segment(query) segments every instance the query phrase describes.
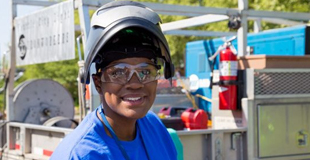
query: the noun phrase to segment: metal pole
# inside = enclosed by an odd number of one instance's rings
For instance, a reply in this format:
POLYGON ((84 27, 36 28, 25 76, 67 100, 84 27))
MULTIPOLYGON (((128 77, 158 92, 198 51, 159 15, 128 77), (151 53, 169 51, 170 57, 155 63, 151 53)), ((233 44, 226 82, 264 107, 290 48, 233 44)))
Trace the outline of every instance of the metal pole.
POLYGON ((83 0, 76 0, 76 8, 78 8, 78 10, 80 22, 82 38, 84 53, 84 58, 85 57, 87 57, 87 55, 85 55, 86 54, 85 51, 86 42, 88 35, 90 27, 89 28, 90 24, 90 19, 89 10, 88 6, 87 6, 83 4, 83 0))
MULTIPOLYGON (((78 43, 79 59, 78 65, 79 67, 78 86, 79 97, 80 115, 80 122, 85 116, 87 111, 86 107, 85 94, 85 88, 84 84, 81 83, 80 79, 82 71, 84 68, 84 60, 87 56, 87 52, 85 52, 86 48, 86 43, 89 31, 90 22, 89 7, 83 4, 83 0, 75 0, 75 8, 78 8, 78 11, 80 23, 81 34, 78 38, 77 45, 78 43), (84 57, 83 58, 81 52, 80 47, 80 38, 82 38, 83 48, 84 57)), ((91 105, 91 102, 89 102, 90 104, 88 105, 91 105)), ((93 96, 91 95, 90 95, 91 97, 93 96)))
POLYGON ((224 37, 228 36, 228 37, 232 36, 236 36, 238 34, 235 32, 218 32, 208 31, 192 30, 170 30, 172 31, 167 31, 163 33, 166 35, 176 35, 193 36, 200 36, 209 37, 207 36, 212 37, 224 37))
POLYGON ((260 19, 255 19, 254 22, 254 33, 257 33, 261 31, 262 30, 261 27, 262 29, 261 24, 261 19, 259 18, 260 19))
MULTIPOLYGON (((15 42, 15 32, 14 19, 17 15, 17 7, 15 3, 14 5, 14 0, 11 0, 11 23, 12 23, 11 28, 11 37, 10 56, 9 68, 8 77, 9 75, 8 83, 6 91, 6 113, 7 115, 6 120, 9 122, 15 119, 14 114, 15 111, 14 110, 13 102, 14 94, 13 89, 14 91, 14 82, 16 65, 16 61, 15 42)), ((7 136, 7 145, 9 149, 13 146, 10 136, 7 136)), ((9 126, 7 126, 7 135, 10 135, 9 128, 9 126)))
POLYGON ((14 4, 17 4, 15 5, 19 4, 23 5, 36 6, 41 6, 45 7, 53 5, 59 2, 47 1, 43 1, 39 0, 41 1, 35 0, 14 0, 14 4))
POLYGON ((238 7, 240 12, 241 20, 241 26, 238 30, 238 56, 242 56, 246 55, 247 39, 247 32, 248 28, 247 21, 247 15, 245 14, 248 8, 248 1, 246 0, 238 0, 238 7))
POLYGON ((15 3, 14 5, 14 0, 11 0, 12 10, 11 12, 12 14, 11 39, 10 53, 9 72, 9 77, 8 84, 6 92, 7 93, 6 100, 7 104, 6 102, 7 121, 12 121, 10 120, 15 119, 14 114, 13 100, 14 96, 14 91, 13 93, 14 87, 14 83, 16 64, 16 60, 15 41, 15 32, 14 19, 17 15, 17 7, 15 3))

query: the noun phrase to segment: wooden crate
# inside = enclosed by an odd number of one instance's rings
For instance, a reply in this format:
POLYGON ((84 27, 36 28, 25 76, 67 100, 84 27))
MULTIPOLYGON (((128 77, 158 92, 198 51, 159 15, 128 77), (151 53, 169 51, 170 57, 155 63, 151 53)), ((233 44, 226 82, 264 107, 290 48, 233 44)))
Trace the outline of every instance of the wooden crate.
POLYGON ((255 69, 276 68, 310 68, 310 55, 304 56, 275 56, 257 55, 250 55, 246 56, 238 57, 238 69, 252 68, 255 69))

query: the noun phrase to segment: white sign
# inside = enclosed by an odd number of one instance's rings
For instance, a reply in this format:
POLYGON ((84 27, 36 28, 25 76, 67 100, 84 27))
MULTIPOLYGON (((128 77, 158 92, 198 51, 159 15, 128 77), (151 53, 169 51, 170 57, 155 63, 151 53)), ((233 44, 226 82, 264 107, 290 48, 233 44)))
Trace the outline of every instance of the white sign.
POLYGON ((242 120, 242 118, 226 117, 215 116, 213 121, 214 125, 212 127, 215 129, 234 129, 240 127, 244 126, 243 125, 242 120))
POLYGON ((193 74, 189 76, 190 86, 190 90, 191 92, 195 92, 200 88, 206 88, 210 86, 210 82, 211 83, 209 79, 199 79, 199 77, 195 74, 193 74))
POLYGON ((197 75, 193 74, 189 76, 190 86, 190 91, 193 92, 197 91, 199 87, 199 77, 197 75))
POLYGON ((228 90, 229 89, 225 87, 221 87, 220 85, 219 90, 220 94, 222 92, 224 92, 228 90))
POLYGON ((74 5, 72 0, 69 0, 43 9, 39 11, 29 15, 15 18, 15 32, 16 30, 15 38, 16 46, 15 44, 16 52, 16 65, 24 65, 42 63, 56 61, 73 59, 75 58, 74 25, 74 5))
POLYGON ((238 65, 237 61, 221 61, 220 64, 220 75, 225 76, 237 76, 238 65))

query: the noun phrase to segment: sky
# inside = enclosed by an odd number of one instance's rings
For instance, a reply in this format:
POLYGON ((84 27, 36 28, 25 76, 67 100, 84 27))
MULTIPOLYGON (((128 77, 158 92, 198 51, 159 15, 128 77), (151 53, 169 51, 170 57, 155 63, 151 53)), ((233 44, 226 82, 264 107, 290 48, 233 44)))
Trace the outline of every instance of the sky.
MULTIPOLYGON (((8 50, 8 46, 11 42, 11 19, 11 0, 0 0, 0 43, 0 56, 8 50)), ((17 8, 17 16, 20 16, 28 14, 33 12, 43 7, 35 6, 30 6, 22 5, 18 5, 17 8)))

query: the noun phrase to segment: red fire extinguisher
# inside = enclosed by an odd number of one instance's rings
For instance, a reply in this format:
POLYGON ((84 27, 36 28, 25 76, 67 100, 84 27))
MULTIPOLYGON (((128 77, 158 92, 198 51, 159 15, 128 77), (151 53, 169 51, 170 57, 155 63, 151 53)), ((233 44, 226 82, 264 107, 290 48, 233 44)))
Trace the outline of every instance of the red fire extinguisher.
POLYGON ((217 55, 220 54, 220 62, 219 69, 220 73, 219 90, 219 109, 224 110, 236 110, 237 108, 237 72, 238 68, 237 57, 237 52, 236 50, 230 42, 237 38, 235 36, 230 39, 226 41, 225 41, 224 45, 220 46, 217 51, 213 56, 209 58, 209 60, 215 62, 214 60, 217 55))
POLYGON ((220 51, 220 60, 219 69, 220 73, 219 92, 219 109, 224 110, 236 110, 237 108, 237 72, 238 68, 237 57, 237 53, 235 49, 231 43, 231 41, 235 39, 237 37, 234 37, 229 40, 225 42, 220 51))

